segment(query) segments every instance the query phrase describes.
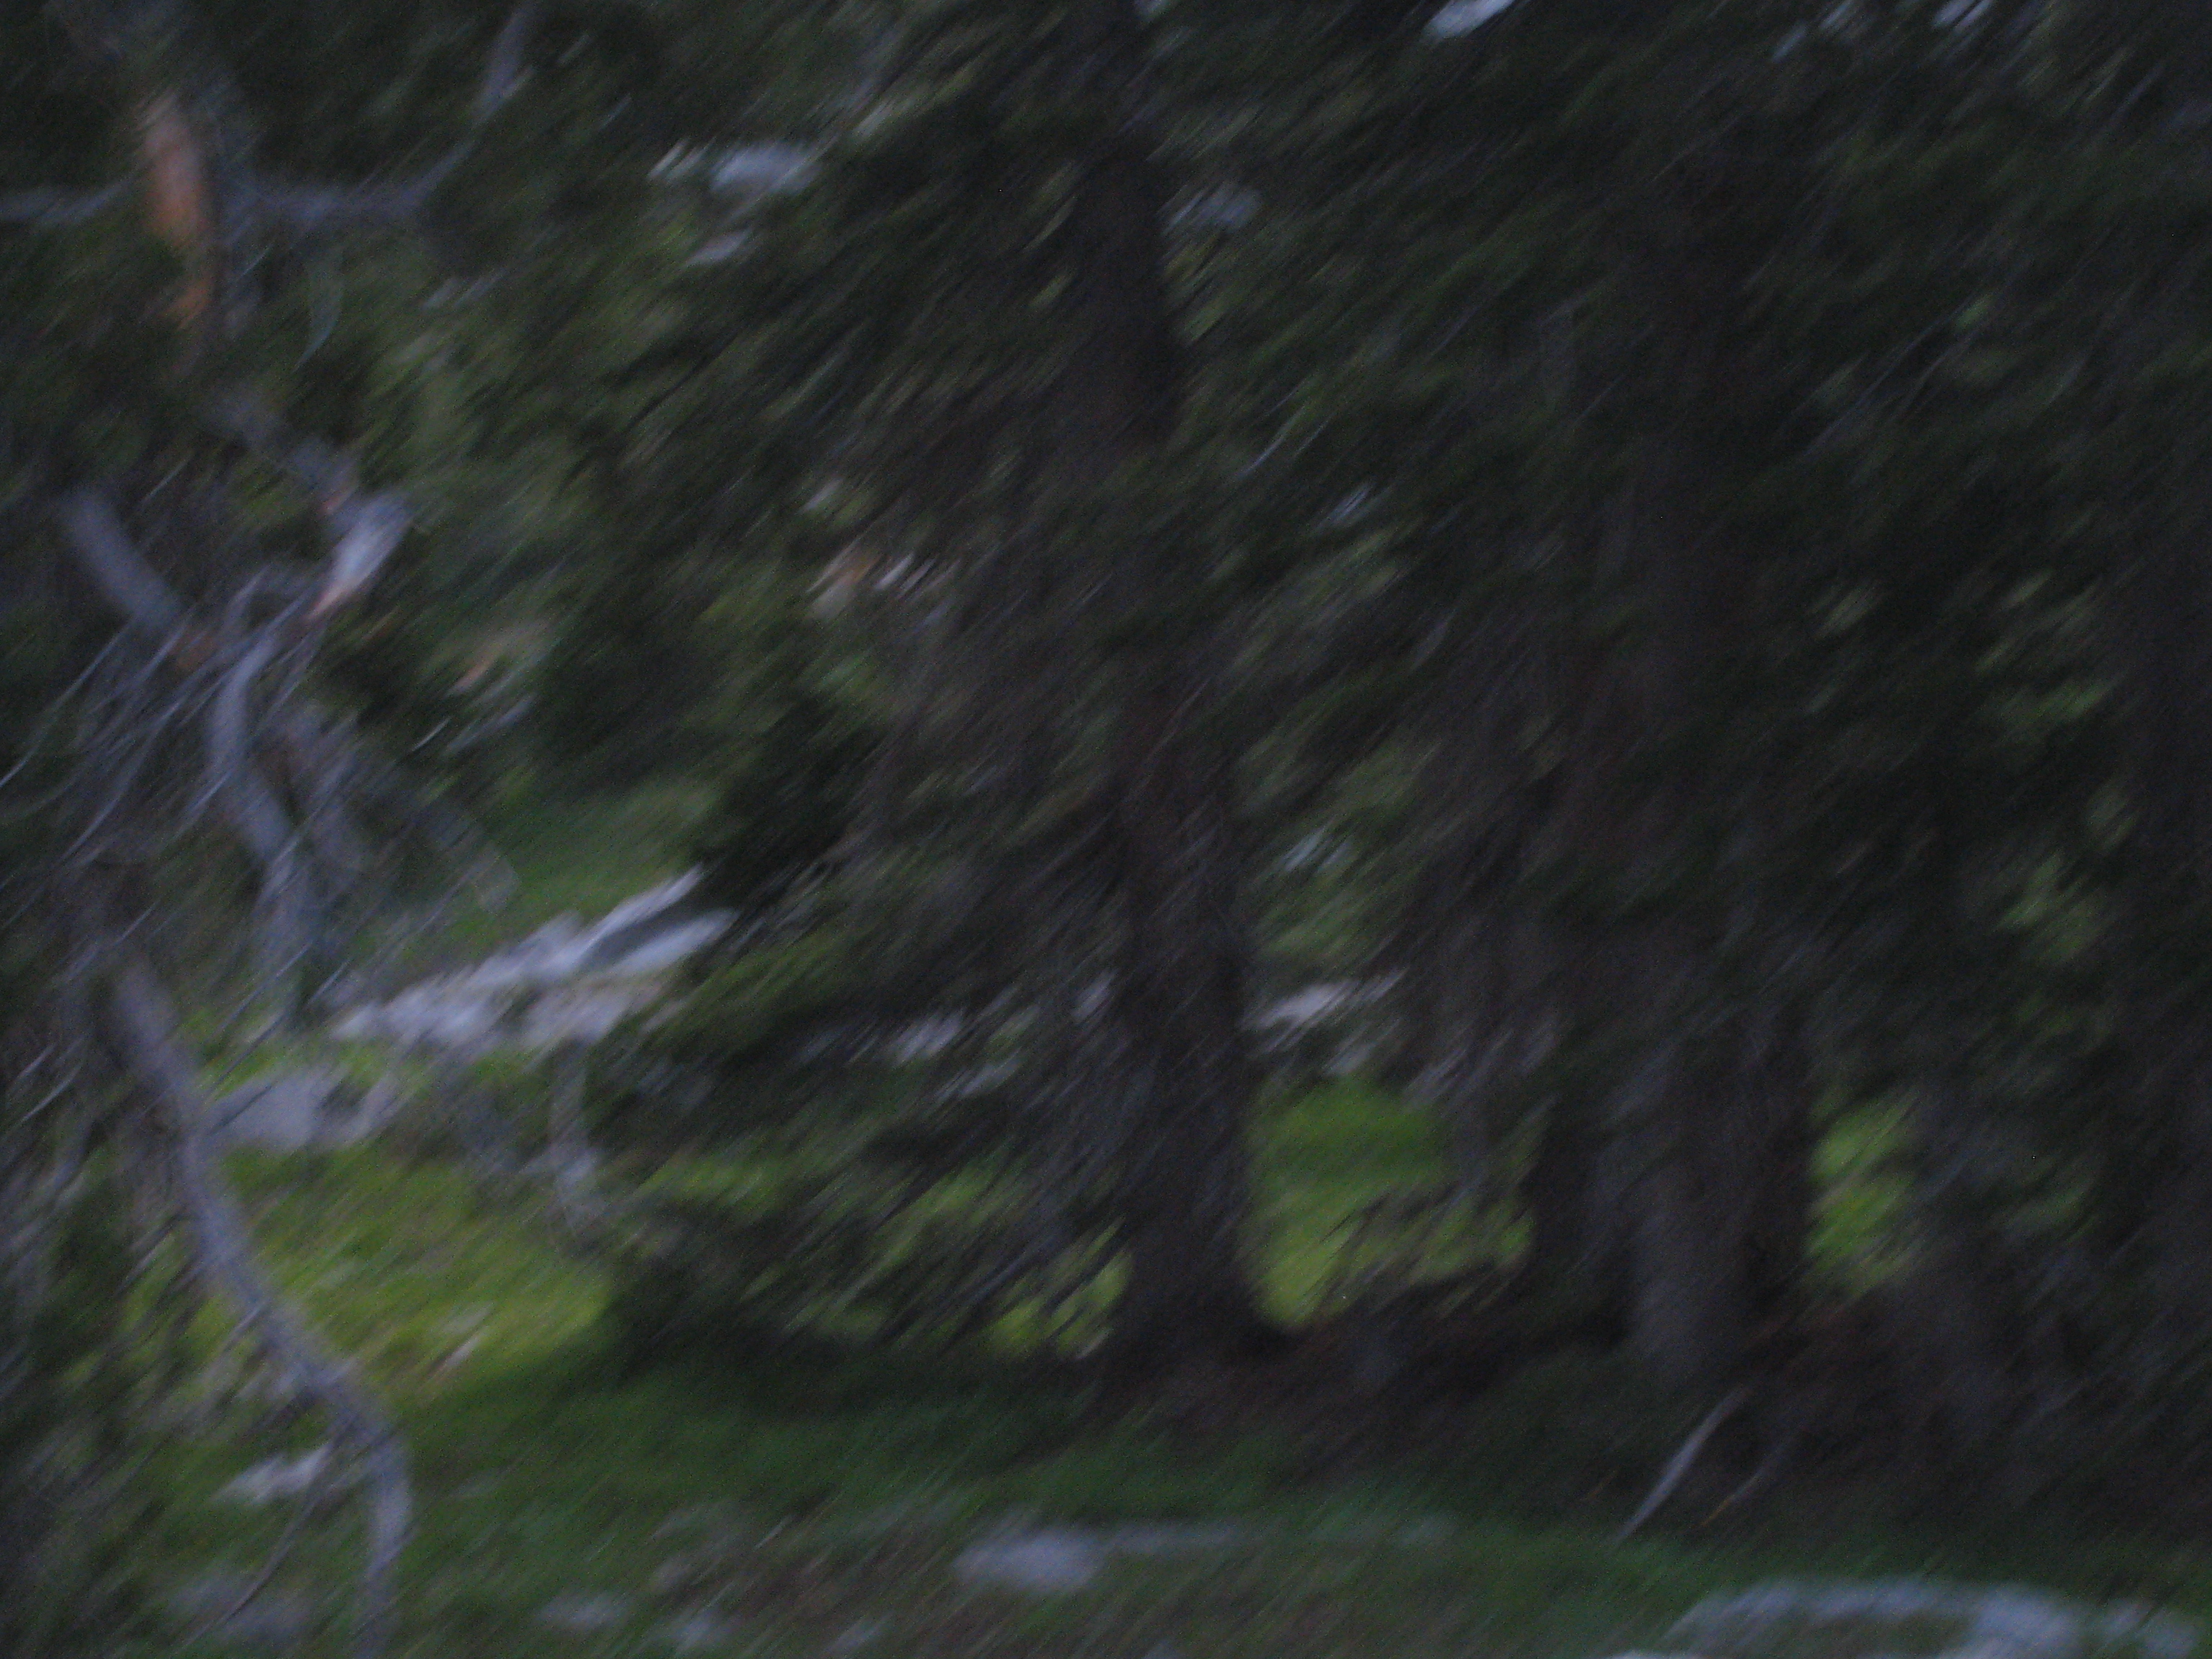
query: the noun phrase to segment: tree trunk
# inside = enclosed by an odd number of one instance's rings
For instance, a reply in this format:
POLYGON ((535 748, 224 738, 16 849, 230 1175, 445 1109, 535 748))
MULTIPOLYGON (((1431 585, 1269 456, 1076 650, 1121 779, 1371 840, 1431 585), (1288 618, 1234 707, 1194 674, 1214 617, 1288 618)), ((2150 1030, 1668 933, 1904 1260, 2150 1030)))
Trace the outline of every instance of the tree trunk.
MULTIPOLYGON (((1755 620, 1750 556, 1705 524, 1694 485, 1699 452, 1688 426, 1647 448, 1628 522, 1634 566, 1628 577, 1649 621, 1648 643, 1632 666, 1637 686, 1628 741, 1656 763, 1655 781, 1629 806, 1623 872, 1662 908, 1623 956, 1622 1005, 1643 1010, 1638 1039, 1647 1056, 1629 1086, 1623 1115, 1642 1164, 1633 1243, 1636 1262, 1632 1344, 1660 1376, 1683 1388, 1716 1388, 1741 1370, 1758 1327, 1794 1302, 1803 1258, 1808 1146, 1805 1069, 1784 984, 1767 982, 1751 996, 1717 977, 1724 954, 1764 956, 1760 930, 1778 924, 1724 872, 1755 869, 1765 836, 1756 822, 1733 823, 1720 875, 1692 872, 1727 798, 1755 798, 1762 758, 1741 748, 1714 703, 1715 674, 1755 620)), ((1688 384, 1710 386, 1719 375, 1700 347, 1685 348, 1688 384)))
MULTIPOLYGON (((1244 1036, 1245 963, 1233 765, 1209 719, 1216 701, 1202 638, 1138 622, 1146 636, 1123 659, 1109 784, 1122 860, 1116 1012, 1131 1049, 1140 1097, 1123 1206, 1129 1278, 1116 1317, 1116 1345, 1128 1364, 1152 1368, 1195 1352, 1241 1349, 1261 1328, 1242 1255, 1249 1190, 1246 1137, 1255 1076, 1244 1036)), ((1063 82, 1071 103, 1103 105, 1109 114, 1088 146, 1066 222, 1073 340, 1059 389, 1048 488, 1079 501, 1170 439, 1183 409, 1185 365, 1168 297, 1164 228, 1167 189, 1143 138, 1139 112, 1146 67, 1143 27, 1132 0, 1088 0, 1070 16, 1063 82)), ((1119 548, 1107 592, 1123 623, 1179 611, 1194 581, 1187 550, 1150 544, 1119 548)))
POLYGON ((1164 662, 1129 694, 1115 776, 1124 861, 1124 927, 1117 1004, 1145 1090, 1131 1177, 1128 1285, 1116 1318, 1123 1352, 1148 1364, 1167 1363, 1192 1351, 1243 1348, 1260 1328, 1242 1255, 1249 1190, 1246 1135, 1255 1077, 1243 1028, 1245 991, 1239 872, 1227 755, 1193 723, 1206 700, 1201 680, 1185 660, 1164 662))

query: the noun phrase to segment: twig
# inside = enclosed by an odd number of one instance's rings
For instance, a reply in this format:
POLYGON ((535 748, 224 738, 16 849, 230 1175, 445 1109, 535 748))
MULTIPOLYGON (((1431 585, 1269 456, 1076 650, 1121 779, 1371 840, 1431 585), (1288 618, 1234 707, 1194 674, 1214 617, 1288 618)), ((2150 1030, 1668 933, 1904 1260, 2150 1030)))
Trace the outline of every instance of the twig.
POLYGON ((1615 1543, 1626 1542, 1662 1506, 1688 1474, 1713 1433, 1745 1403, 1748 1397, 1747 1389, 1741 1385, 1730 1390, 1696 1428, 1666 1467, 1653 1490, 1616 1535, 1615 1543))
POLYGON ((362 1567, 355 1650, 361 1659, 375 1659, 387 1643, 392 1620, 393 1571, 410 1527, 412 1500, 403 1444, 396 1430, 346 1369, 330 1356, 254 1260, 243 1218, 216 1172, 207 1128, 210 1112, 192 1066, 175 1037, 173 1013, 155 974, 142 955, 126 957, 111 977, 109 999, 121 1045, 134 1073, 160 1106, 172 1130, 179 1194, 190 1222, 199 1272, 230 1297, 244 1323, 289 1366, 326 1412, 337 1437, 361 1458, 368 1494, 368 1547, 362 1567))

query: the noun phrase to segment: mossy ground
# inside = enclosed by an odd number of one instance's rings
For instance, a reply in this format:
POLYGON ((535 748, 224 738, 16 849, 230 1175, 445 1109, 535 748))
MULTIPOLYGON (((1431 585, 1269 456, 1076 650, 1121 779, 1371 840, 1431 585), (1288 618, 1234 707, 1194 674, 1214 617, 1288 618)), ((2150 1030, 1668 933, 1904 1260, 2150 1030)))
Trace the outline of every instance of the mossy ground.
MULTIPOLYGON (((237 1157, 231 1166, 271 1269, 398 1416, 410 1443, 419 1510, 404 1569, 398 1655, 443 1659, 666 1654, 670 1620, 708 1606, 725 1620, 728 1652, 773 1659, 989 1659, 989 1656, 1405 1659, 1430 1655, 1570 1659, 1656 1644, 1674 1619, 1705 1592, 1779 1575, 1922 1572, 2027 1581, 2098 1598, 2130 1595, 2212 1613, 2212 1550, 2115 1537, 2051 1514, 2019 1515, 1961 1494, 1940 1514, 1904 1519, 1887 1491, 1788 1494, 1717 1526, 1676 1513, 1625 1547, 1611 1536, 1695 1413, 1646 1395, 1624 1367, 1565 1356, 1361 1457, 1319 1456, 1295 1429, 1257 1413, 1198 1431, 1167 1400, 1107 1413, 1082 1384, 1015 1371, 728 1353, 712 1362, 623 1376, 603 1339, 604 1276, 525 1189, 489 1188, 458 1164, 380 1146, 328 1155, 237 1157), (1243 1547, 1189 1559, 1119 1562, 1093 1591, 1041 1601, 962 1591, 950 1562, 972 1536, 1011 1517, 1061 1522, 1231 1517, 1250 1533, 1243 1547), (581 1592, 625 1597, 624 1622, 593 1635, 562 1635, 538 1622, 552 1597, 581 1592)), ((1361 1239, 1349 1224, 1382 1196, 1447 1187, 1446 1152, 1429 1119, 1351 1079, 1273 1104, 1255 1141, 1262 1290, 1271 1314, 1291 1322, 1325 1314, 1364 1267, 1445 1272, 1510 1247, 1510 1225, 1460 1210, 1361 1239)), ((457 918, 428 946, 438 963, 471 959, 567 910, 590 917, 678 867, 694 801, 679 792, 551 809, 526 803, 494 827, 522 883, 501 910, 457 918)), ((310 1420, 276 1437, 205 1425, 173 1441, 156 1473, 173 1499, 167 1533, 145 1541, 152 1580, 258 1565, 291 1514, 210 1502, 248 1462, 317 1437, 310 1420)), ((1839 1112, 1822 1152, 1818 1246, 1828 1279, 1847 1287, 1879 1275, 1896 1241, 1886 1118, 1839 1112)), ((309 1524, 279 1578, 331 1609, 308 1654, 344 1651, 343 1590, 356 1551, 352 1514, 342 1506, 309 1524)), ((185 1655, 166 1634, 137 1652, 185 1655)))
MULTIPOLYGON (((1653 1534, 1616 1547, 1609 1534, 1682 1425, 1602 1364, 1567 1359, 1527 1375, 1457 1417, 1434 1443, 1357 1466, 1316 1462, 1295 1435, 1255 1422, 1197 1436, 1148 1407, 1106 1415, 1083 1386, 996 1370, 726 1354, 716 1363, 622 1376, 597 1339, 602 1279, 526 1197, 489 1193, 459 1169, 367 1148, 331 1156, 239 1158, 234 1169, 276 1273, 397 1411, 410 1436, 421 1510, 405 1571, 401 1653, 456 1659, 668 1653, 671 1621, 711 1605, 738 1653, 768 1656, 1102 1655, 1361 1659, 1449 1654, 1568 1659, 1650 1644, 1701 1594, 1778 1574, 1927 1572, 2023 1579, 2097 1597, 2130 1595, 2212 1611, 2212 1552, 2081 1534, 2059 1517, 1993 1515, 1904 1524, 1882 1504, 1833 1494, 1786 1502, 1728 1530, 1653 1534), (1224 1516, 1251 1529, 1246 1545, 1191 1559, 1118 1562, 1094 1591, 1042 1601, 963 1591, 950 1565, 965 1541, 1009 1516, 1069 1523, 1224 1516), (552 1597, 584 1591, 623 1596, 630 1616, 606 1632, 563 1636, 537 1622, 552 1597)), ((271 1442, 208 1433, 175 1449, 162 1473, 179 1498, 171 1534, 155 1542, 162 1573, 254 1565, 289 1512, 210 1504, 209 1494, 271 1442)), ((1335 1158, 1373 1099, 1347 1088, 1311 1103, 1261 1160, 1277 1212, 1351 1201, 1352 1167, 1335 1158)), ((353 1524, 341 1510, 313 1526, 285 1579, 302 1586, 342 1583, 353 1524)), ((1376 1121, 1375 1158, 1408 1164, 1419 1150, 1387 1115, 1376 1121)), ((1294 1261, 1273 1283, 1319 1282, 1327 1265, 1294 1261)), ((1313 1219, 1295 1248, 1321 1253, 1329 1231, 1313 1219)), ((309 1652, 343 1650, 337 1617, 309 1652)))

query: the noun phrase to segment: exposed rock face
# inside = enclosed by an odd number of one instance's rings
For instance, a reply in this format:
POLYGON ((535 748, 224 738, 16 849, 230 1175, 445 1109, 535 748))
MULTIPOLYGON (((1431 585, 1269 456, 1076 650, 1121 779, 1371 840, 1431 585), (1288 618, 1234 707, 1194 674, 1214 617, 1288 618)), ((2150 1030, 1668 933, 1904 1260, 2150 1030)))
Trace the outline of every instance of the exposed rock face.
MULTIPOLYGON (((465 1061, 495 1053, 539 1057, 594 1044, 666 994, 673 970, 729 930, 733 913, 699 906, 700 871, 693 870, 637 894, 591 924, 564 915, 471 967, 416 983, 384 1000, 359 1002, 342 1010, 329 1027, 336 1038, 465 1061)), ((404 1103, 389 1082, 357 1096, 332 1069, 309 1069, 267 1079, 234 1091, 222 1102, 222 1136, 227 1143, 288 1152, 350 1146, 386 1128, 404 1103)), ((1371 1027, 1388 982, 1346 981, 1313 986, 1255 1007, 1248 1018, 1256 1047, 1267 1056, 1338 1073, 1356 1064, 1375 1041, 1371 1027)), ((942 1054, 964 1034, 964 1016, 948 1012, 917 1019, 872 1041, 895 1063, 915 1063, 942 1054)), ((952 1085, 969 1091, 996 1086, 1009 1067, 1001 1062, 975 1070, 952 1085)), ((1109 1000, 1102 982, 1086 1000, 1102 1012, 1109 1000)))

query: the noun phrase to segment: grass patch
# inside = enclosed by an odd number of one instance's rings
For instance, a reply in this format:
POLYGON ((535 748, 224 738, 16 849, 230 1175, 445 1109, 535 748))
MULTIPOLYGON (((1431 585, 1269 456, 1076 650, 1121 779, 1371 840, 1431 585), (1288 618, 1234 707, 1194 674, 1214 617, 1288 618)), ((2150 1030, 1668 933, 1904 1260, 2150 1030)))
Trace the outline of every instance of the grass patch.
POLYGON ((410 942, 403 957, 404 970, 426 974, 479 959, 565 914, 586 921, 690 865, 693 834, 714 799, 705 785, 678 781, 657 783, 619 794, 527 797, 496 811, 478 826, 514 872, 513 890, 501 903, 490 907, 461 896, 425 935, 410 942))
POLYGON ((283 1287, 310 1310, 325 1334, 395 1398, 422 1398, 475 1373, 532 1364, 579 1340, 597 1320, 605 1293, 599 1271, 554 1248, 555 1225, 528 1194, 494 1194, 457 1165, 401 1163, 380 1147, 293 1158, 241 1152, 229 1166, 265 1257, 283 1287))
POLYGON ((1413 1217, 1380 1216, 1373 1226, 1360 1224, 1395 1196, 1443 1194, 1453 1178, 1443 1139, 1433 1115, 1360 1079, 1343 1079, 1303 1094, 1263 1114, 1255 1133, 1255 1231, 1262 1241, 1261 1278, 1264 1310, 1275 1319, 1295 1324, 1327 1312, 1332 1294, 1370 1271, 1399 1279, 1437 1276, 1510 1254, 1516 1240, 1509 1222, 1450 1204, 1413 1217))
MULTIPOLYGON (((2212 1559, 2203 1551, 2083 1534, 2061 1517, 1972 1516, 1934 1528, 1835 1495, 1763 1509, 1748 1527, 1700 1544, 1658 1534, 1616 1548, 1609 1533, 1682 1430, 1681 1407, 1655 1398, 1623 1368, 1564 1360, 1500 1388, 1412 1461, 1350 1473, 1317 1473, 1286 1439, 1244 1432, 1195 1443, 1143 1413, 1102 1421, 1085 1393, 989 1366, 726 1353, 712 1366, 622 1376, 592 1334, 605 1287, 522 1198, 486 1196, 460 1171, 367 1148, 335 1156, 234 1160, 260 1243, 279 1278, 398 1412, 410 1437, 421 1506, 405 1575, 401 1655, 468 1659, 670 1653, 675 1621, 712 1616, 730 1654, 924 1659, 1174 1653, 1188 1659, 1405 1659, 1406 1656, 1577 1659, 1658 1644, 1668 1625, 1702 1594, 1783 1575, 1921 1573, 2031 1580, 2099 1599, 2129 1595, 2212 1611, 2212 1559), (1233 1518, 1243 1541, 1201 1558, 1117 1560, 1093 1589, 1039 1601, 964 1589, 951 1562, 977 1534, 1008 1520, 1094 1522, 1233 1518), (557 1595, 613 1595, 623 1617, 606 1631, 563 1635, 538 1621, 557 1595)), ((165 1567, 252 1566, 285 1515, 207 1504, 207 1494, 270 1444, 205 1434, 178 1446, 163 1472, 184 1502, 159 1549, 165 1567)), ((1273 1126, 1277 1173, 1343 1152, 1348 1168, 1305 1189, 1342 1200, 1434 1154, 1392 1117, 1372 1137, 1352 1133, 1362 1097, 1346 1091, 1273 1126)), ((353 1522, 342 1510, 314 1528, 283 1582, 297 1589, 343 1585, 354 1558, 353 1522)), ((303 1651, 338 1654, 344 1635, 336 1618, 303 1651)))

